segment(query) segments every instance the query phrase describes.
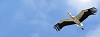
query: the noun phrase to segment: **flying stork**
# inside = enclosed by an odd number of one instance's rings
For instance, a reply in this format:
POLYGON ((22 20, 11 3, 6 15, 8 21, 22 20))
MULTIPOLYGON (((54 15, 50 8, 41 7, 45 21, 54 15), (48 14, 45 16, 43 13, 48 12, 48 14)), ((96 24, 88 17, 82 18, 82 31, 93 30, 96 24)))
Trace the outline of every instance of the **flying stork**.
POLYGON ((65 26, 73 25, 74 24, 78 26, 83 30, 84 30, 82 22, 89 16, 91 15, 95 15, 95 14, 97 11, 98 10, 94 7, 91 8, 83 10, 77 15, 76 16, 72 16, 70 12, 67 12, 67 14, 69 14, 71 18, 64 19, 59 22, 55 25, 54 26, 53 28, 57 30, 55 31, 59 31, 65 26))
POLYGON ((83 26, 82 28, 83 25, 76 17, 72 16, 70 12, 67 12, 67 14, 69 14, 72 19, 76 24, 77 26, 81 27, 82 30, 84 30, 83 26))

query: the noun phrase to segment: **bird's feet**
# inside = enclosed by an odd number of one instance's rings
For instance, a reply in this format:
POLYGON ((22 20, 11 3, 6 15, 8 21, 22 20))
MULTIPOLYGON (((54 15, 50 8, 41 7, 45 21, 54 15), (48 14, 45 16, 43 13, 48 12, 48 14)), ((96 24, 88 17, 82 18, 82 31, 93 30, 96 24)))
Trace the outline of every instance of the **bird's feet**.
POLYGON ((84 30, 84 28, 82 28, 80 29, 84 30))

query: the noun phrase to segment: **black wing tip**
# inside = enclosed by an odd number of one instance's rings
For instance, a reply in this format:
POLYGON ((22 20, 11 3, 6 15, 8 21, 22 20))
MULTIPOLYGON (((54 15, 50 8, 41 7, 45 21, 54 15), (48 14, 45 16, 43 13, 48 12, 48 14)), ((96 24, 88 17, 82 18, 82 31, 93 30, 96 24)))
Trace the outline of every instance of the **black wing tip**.
POLYGON ((60 31, 61 27, 60 29, 59 24, 58 22, 56 25, 55 24, 53 28, 57 30, 55 31, 60 31))

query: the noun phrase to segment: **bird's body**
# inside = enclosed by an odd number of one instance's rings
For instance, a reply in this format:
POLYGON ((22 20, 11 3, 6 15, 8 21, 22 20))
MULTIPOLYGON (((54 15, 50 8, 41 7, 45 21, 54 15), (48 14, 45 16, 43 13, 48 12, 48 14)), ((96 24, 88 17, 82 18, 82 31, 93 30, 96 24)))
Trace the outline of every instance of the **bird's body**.
POLYGON ((62 20, 55 25, 54 24, 54 28, 58 31, 60 31, 60 29, 61 29, 65 26, 76 24, 77 26, 81 27, 82 31, 83 29, 84 31, 82 22, 89 16, 94 14, 97 10, 97 9, 93 7, 93 8, 88 9, 84 10, 83 10, 76 16, 72 16, 71 13, 66 13, 69 14, 71 18, 65 19, 62 20))
POLYGON ((68 12, 67 14, 71 15, 70 16, 76 24, 77 26, 81 27, 82 30, 84 30, 83 26, 82 28, 83 24, 74 16, 70 14, 72 13, 68 12))

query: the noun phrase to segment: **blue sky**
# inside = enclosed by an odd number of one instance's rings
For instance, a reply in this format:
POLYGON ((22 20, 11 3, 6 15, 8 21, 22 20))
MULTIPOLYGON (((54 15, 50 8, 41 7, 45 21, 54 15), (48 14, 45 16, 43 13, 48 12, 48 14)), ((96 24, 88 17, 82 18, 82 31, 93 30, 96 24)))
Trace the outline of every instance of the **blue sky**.
POLYGON ((99 5, 100 1, 98 0, 90 0, 86 1, 74 0, 75 1, 71 0, 0 0, 0 37, 100 37, 100 24, 99 20, 100 22, 100 18, 99 16, 100 12, 99 8, 100 4, 99 5), (97 14, 93 16, 90 16, 83 22, 85 30, 81 30, 80 28, 75 25, 69 26, 64 27, 61 31, 58 32, 54 29, 53 28, 54 25, 62 19, 69 18, 69 15, 66 14, 67 11, 71 12, 73 15, 77 15, 80 11, 84 9, 90 8, 92 7, 96 7, 98 10, 97 14))

